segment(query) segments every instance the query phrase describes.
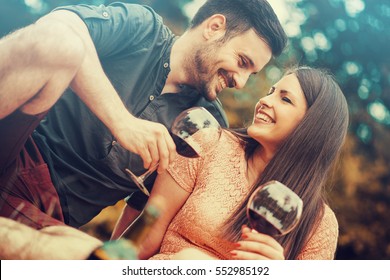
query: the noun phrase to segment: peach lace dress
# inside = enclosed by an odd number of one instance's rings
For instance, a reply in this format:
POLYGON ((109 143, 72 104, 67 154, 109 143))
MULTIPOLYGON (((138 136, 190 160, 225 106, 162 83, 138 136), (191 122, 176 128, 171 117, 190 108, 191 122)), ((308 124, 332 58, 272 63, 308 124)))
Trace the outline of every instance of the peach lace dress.
MULTIPOLYGON (((177 183, 190 194, 186 202, 171 222, 163 239, 159 253, 150 259, 170 259, 172 255, 185 248, 195 247, 218 259, 230 259, 230 251, 234 249, 231 243, 220 236, 220 231, 225 221, 236 207, 244 198, 249 189, 249 185, 246 176, 246 164, 244 151, 239 144, 236 138, 229 131, 224 131, 218 145, 212 153, 206 158, 187 159, 179 156, 174 163, 170 166, 168 171, 177 183)), ((336 248, 338 236, 338 223, 332 210, 326 206, 325 214, 320 226, 298 258, 303 259, 333 259, 336 248)))

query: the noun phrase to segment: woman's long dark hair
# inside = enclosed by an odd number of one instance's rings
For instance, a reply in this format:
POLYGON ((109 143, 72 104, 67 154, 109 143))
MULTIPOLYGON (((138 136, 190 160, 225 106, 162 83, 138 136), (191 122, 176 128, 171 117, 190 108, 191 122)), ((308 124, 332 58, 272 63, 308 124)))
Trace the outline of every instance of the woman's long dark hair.
MULTIPOLYGON (((297 127, 281 145, 260 176, 243 202, 226 222, 223 232, 232 240, 236 240, 240 238, 242 224, 248 224, 246 213, 246 205, 250 196, 257 187, 270 180, 277 180, 288 186, 302 198, 304 207, 299 225, 290 233, 277 239, 285 249, 285 259, 296 259, 304 247, 323 215, 325 202, 324 187, 329 173, 339 153, 347 133, 349 118, 347 102, 340 88, 331 75, 322 70, 305 67, 300 67, 288 71, 287 74, 296 74, 303 91, 308 105, 308 109, 303 119, 297 127)), ((259 143, 247 136, 245 133, 237 133, 245 148, 247 159, 251 156, 259 143)))

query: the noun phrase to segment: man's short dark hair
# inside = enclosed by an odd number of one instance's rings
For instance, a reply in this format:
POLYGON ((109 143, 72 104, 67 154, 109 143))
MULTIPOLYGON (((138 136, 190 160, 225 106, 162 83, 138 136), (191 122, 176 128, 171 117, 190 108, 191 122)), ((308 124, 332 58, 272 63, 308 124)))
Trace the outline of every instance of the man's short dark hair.
POLYGON ((225 16, 227 25, 224 40, 227 40, 244 32, 252 28, 263 39, 264 39, 271 49, 274 56, 277 56, 281 54, 287 43, 287 37, 277 17, 269 3, 265 0, 208 0, 197 12, 191 22, 190 28, 193 28, 199 25, 208 18, 215 14, 221 14, 225 16))

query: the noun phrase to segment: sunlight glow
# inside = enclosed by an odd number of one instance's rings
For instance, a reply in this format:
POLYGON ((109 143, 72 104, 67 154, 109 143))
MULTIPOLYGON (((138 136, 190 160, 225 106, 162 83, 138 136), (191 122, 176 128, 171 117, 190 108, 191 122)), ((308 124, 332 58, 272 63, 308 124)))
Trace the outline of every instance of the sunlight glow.
POLYGON ((371 82, 367 79, 362 79, 360 85, 358 89, 358 94, 361 99, 365 100, 369 97, 371 88, 371 82))
POLYGON ((368 125, 364 124, 360 124, 358 127, 356 132, 358 137, 365 143, 369 143, 372 137, 372 133, 371 129, 368 125))
MULTIPOLYGON (((276 1, 269 1, 269 4, 273 7, 274 11, 281 23, 288 37, 295 37, 300 35, 301 31, 300 26, 306 21, 306 17, 302 11, 296 7, 296 3, 300 2, 300 0, 280 0, 276 1)), ((184 5, 183 9, 184 13, 187 17, 191 19, 195 14, 200 7, 207 1, 205 0, 194 0, 184 5)))
POLYGON ((335 19, 335 27, 336 27, 338 31, 342 32, 346 30, 347 28, 345 20, 341 19, 337 19, 336 21, 335 19))
POLYGON ((44 3, 40 0, 24 0, 24 2, 33 12, 38 13, 44 10, 44 3))
POLYGON ((207 1, 205 0, 195 0, 190 2, 185 5, 184 4, 183 10, 185 15, 190 19, 192 19, 195 14, 200 7, 207 1))
POLYGON ((368 111, 371 116, 377 121, 381 123, 383 123, 387 125, 390 125, 390 113, 388 109, 386 107, 381 101, 375 101, 368 106, 368 111))
POLYGON ((284 29, 288 37, 296 37, 301 35, 301 31, 300 26, 306 21, 306 17, 302 11, 295 6, 301 0, 281 0, 277 1, 268 1, 274 10, 284 29))
POLYGON ((359 97, 363 100, 366 100, 369 96, 369 92, 370 94, 368 87, 364 85, 361 85, 358 89, 358 93, 359 97))
POLYGON ((271 81, 277 81, 281 78, 283 74, 281 70, 277 67, 273 66, 270 66, 266 68, 266 74, 267 78, 271 80, 271 81))
POLYGON ((361 71, 361 67, 357 63, 352 61, 349 61, 344 64, 344 68, 347 73, 347 74, 352 75, 356 75, 360 73, 361 71))
POLYGON ((361 13, 365 8, 365 4, 364 1, 360 0, 344 0, 345 8, 345 9, 347 13, 350 17, 355 17, 361 13))
POLYGON ((323 51, 327 51, 331 49, 332 46, 330 41, 327 38, 322 32, 316 32, 314 35, 314 41, 317 48, 323 51))
POLYGON ((309 37, 303 37, 301 40, 301 45, 305 51, 306 52, 314 51, 316 46, 314 41, 313 38, 309 37))

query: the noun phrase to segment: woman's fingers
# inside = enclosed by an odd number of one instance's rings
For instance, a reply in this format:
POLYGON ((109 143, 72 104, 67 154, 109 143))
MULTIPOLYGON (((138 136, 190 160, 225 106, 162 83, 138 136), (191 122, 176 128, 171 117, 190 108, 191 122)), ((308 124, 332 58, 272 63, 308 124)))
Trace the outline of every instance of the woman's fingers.
POLYGON ((260 233, 254 230, 250 230, 248 227, 243 227, 242 232, 242 240, 236 243, 236 249, 231 252, 234 259, 271 259, 284 260, 284 250, 282 246, 272 237, 268 235, 260 233))

